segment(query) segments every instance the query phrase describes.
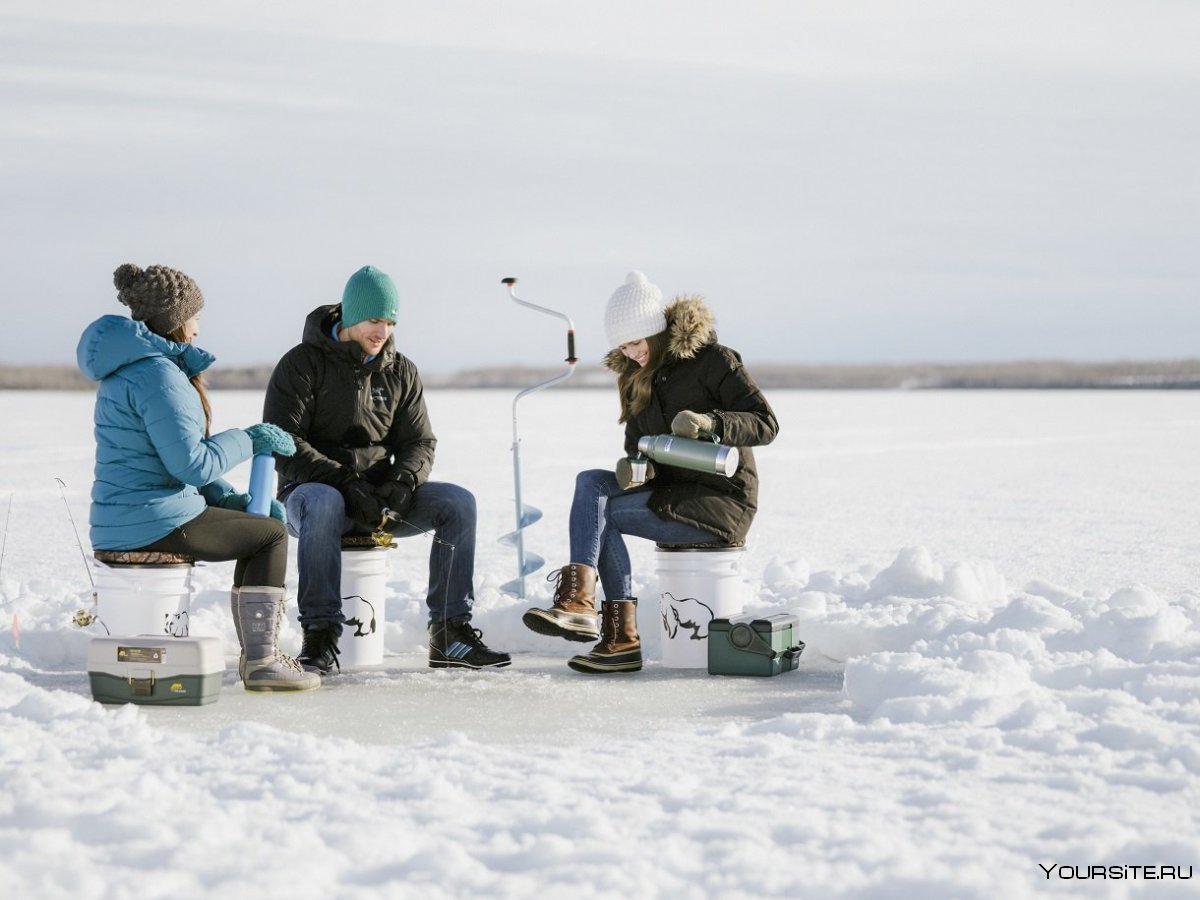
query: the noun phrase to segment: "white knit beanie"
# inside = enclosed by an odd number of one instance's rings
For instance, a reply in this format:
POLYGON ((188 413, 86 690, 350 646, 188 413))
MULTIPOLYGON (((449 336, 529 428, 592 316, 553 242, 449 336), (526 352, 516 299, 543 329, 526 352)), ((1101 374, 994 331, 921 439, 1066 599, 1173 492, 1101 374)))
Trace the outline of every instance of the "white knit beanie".
POLYGON ((615 348, 632 341, 636 341, 664 331, 667 326, 661 289, 649 282, 641 271, 633 271, 628 274, 623 285, 614 292, 608 302, 605 315, 605 326, 609 347, 615 348))

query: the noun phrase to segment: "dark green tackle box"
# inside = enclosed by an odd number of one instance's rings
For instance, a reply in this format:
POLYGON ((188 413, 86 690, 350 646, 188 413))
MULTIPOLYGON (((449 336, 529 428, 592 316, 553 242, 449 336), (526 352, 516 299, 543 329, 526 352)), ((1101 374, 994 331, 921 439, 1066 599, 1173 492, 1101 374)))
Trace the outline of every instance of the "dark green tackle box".
POLYGON ((88 672, 93 698, 102 703, 130 703, 142 705, 169 705, 188 706, 212 703, 218 699, 225 665, 219 642, 215 637, 176 637, 144 635, 95 638, 90 642, 88 652, 88 672))
POLYGON ((751 615, 712 619, 709 626, 708 643, 708 673, 715 675, 773 676, 796 669, 805 645, 798 637, 798 617, 792 614, 780 613, 757 617, 751 615))

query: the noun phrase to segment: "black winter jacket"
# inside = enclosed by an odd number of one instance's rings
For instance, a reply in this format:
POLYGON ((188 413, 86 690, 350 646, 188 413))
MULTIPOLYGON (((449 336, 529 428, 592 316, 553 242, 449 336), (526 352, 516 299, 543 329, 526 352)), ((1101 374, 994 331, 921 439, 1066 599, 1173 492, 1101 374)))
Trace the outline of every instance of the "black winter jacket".
MULTIPOLYGON (((656 515, 700 528, 730 543, 744 541, 757 510, 758 474, 751 446, 769 444, 779 432, 777 418, 736 351, 717 343, 714 317, 700 296, 689 295, 676 298, 666 309, 669 339, 665 359, 653 376, 650 405, 626 422, 625 449, 627 456, 636 456, 638 440, 645 435, 670 434, 673 417, 683 409, 712 415, 718 420, 721 443, 738 447, 741 462, 731 478, 657 464, 655 477, 647 484, 653 488, 649 503, 656 515)), ((606 366, 617 373, 636 364, 615 349, 605 356, 606 366)))
POLYGON ((427 482, 434 458, 436 444, 423 396, 423 387, 416 365, 396 351, 391 338, 377 356, 364 363, 358 343, 334 340, 331 330, 340 317, 340 305, 318 307, 306 319, 302 343, 287 352, 275 367, 266 394, 263 418, 293 435, 297 449, 294 457, 277 457, 281 499, 298 483, 317 482, 339 487, 358 477, 377 485, 388 480, 400 480, 415 488, 427 482))

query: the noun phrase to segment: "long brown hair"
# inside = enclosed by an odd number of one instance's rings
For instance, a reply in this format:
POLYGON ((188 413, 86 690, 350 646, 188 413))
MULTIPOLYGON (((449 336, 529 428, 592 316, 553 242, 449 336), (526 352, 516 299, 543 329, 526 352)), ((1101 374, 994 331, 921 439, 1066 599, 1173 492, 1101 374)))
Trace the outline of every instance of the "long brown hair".
POLYGON ((617 382, 621 406, 620 423, 624 423, 647 408, 650 404, 652 383, 657 370, 665 360, 668 343, 668 332, 663 331, 646 338, 649 351, 647 363, 643 368, 631 359, 624 358, 625 366, 618 375, 617 382))
MULTIPOLYGON (((199 396, 205 419, 205 437, 210 437, 212 415, 211 408, 201 372, 195 375, 190 377, 190 382, 199 396)), ((169 333, 161 336, 177 343, 190 343, 185 331, 184 325, 181 325, 169 333)))

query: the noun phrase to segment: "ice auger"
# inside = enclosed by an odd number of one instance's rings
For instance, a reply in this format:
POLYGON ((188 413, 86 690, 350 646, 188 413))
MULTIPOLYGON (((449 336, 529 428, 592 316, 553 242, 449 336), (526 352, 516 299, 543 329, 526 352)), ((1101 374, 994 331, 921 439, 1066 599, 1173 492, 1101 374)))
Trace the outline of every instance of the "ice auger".
POLYGON ((515 288, 518 279, 514 277, 503 278, 501 283, 507 286, 512 299, 520 305, 563 319, 567 325, 567 348, 566 369, 550 379, 526 388, 517 393, 513 400, 513 441, 512 446, 515 490, 516 526, 514 531, 501 537, 499 541, 515 546, 517 551, 518 574, 515 579, 502 585, 503 591, 525 598, 524 582, 525 576, 536 571, 545 564, 544 558, 525 551, 523 536, 524 529, 539 520, 542 515, 540 509, 523 504, 521 482, 520 445, 517 423, 517 405, 523 397, 560 383, 570 377, 577 361, 575 354, 575 330, 571 319, 564 314, 523 300, 516 295, 515 288))

